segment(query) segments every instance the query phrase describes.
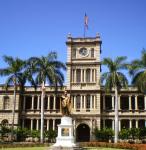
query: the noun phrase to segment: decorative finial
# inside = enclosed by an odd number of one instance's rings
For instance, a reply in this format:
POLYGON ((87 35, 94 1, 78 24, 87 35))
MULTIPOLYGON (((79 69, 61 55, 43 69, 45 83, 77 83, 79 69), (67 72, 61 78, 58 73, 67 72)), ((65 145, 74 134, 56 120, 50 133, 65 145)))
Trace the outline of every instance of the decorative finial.
POLYGON ((71 38, 71 33, 68 33, 68 36, 66 37, 71 38))
POLYGON ((100 34, 98 33, 96 33, 96 37, 100 37, 100 34))

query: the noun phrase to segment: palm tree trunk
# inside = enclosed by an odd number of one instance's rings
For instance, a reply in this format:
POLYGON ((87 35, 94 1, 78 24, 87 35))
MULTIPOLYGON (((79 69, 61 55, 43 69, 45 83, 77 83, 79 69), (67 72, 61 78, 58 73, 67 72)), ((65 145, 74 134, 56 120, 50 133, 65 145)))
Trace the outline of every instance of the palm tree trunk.
POLYGON ((44 103, 45 89, 45 85, 43 81, 42 88, 41 101, 41 131, 40 142, 43 143, 44 141, 44 103))
POLYGON ((14 82, 14 93, 13 102, 12 115, 12 119, 11 132, 11 141, 13 141, 13 137, 15 137, 13 135, 14 131, 13 133, 14 129, 14 122, 15 114, 15 110, 16 96, 16 77, 13 82, 14 82))
POLYGON ((118 109, 118 90, 116 85, 115 90, 115 137, 114 142, 117 143, 118 142, 118 138, 119 126, 119 122, 118 109))

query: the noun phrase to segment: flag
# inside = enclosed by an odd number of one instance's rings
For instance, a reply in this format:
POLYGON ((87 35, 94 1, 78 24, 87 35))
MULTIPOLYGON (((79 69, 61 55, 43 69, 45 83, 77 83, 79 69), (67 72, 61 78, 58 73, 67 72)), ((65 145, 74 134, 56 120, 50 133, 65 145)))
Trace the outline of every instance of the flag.
POLYGON ((85 29, 88 29, 88 15, 87 17, 86 12, 84 18, 84 23, 85 29))

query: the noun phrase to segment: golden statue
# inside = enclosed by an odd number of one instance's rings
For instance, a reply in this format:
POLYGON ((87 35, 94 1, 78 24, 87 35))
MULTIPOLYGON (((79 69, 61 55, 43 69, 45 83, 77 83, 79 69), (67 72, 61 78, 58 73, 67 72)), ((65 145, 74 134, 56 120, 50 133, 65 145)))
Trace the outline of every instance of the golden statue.
POLYGON ((71 101, 69 97, 67 95, 67 91, 64 91, 64 95, 61 96, 61 107, 62 115, 65 116, 69 116, 71 113, 71 101))

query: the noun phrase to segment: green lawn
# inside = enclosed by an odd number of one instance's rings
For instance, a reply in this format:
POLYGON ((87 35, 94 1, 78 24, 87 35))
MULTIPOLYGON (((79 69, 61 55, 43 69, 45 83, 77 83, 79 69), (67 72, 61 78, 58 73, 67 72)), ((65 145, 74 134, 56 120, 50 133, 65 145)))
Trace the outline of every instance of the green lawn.
POLYGON ((23 150, 21 149, 26 150, 47 150, 49 148, 45 147, 24 147, 22 148, 2 148, 2 150, 23 150))
POLYGON ((90 148, 86 150, 124 150, 126 149, 122 149, 110 148, 103 148, 100 147, 96 148, 90 148))
MULTIPOLYGON (((49 148, 47 147, 29 147, 27 148, 4 148, 1 150, 23 150, 21 149, 26 150, 46 150, 49 148)), ((123 149, 108 148, 104 148, 98 147, 100 148, 88 148, 85 150, 125 150, 123 149)))

